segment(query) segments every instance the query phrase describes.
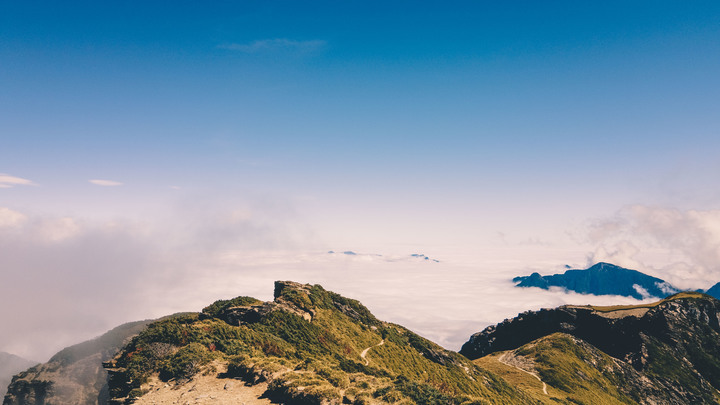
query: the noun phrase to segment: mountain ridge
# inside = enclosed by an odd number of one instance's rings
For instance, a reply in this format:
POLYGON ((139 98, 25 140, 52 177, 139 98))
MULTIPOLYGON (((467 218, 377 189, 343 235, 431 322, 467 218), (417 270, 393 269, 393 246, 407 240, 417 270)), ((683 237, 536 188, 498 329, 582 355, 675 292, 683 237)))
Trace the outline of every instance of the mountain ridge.
MULTIPOLYGON (((718 392, 720 385, 720 312, 720 301, 703 293, 683 292, 654 303, 631 306, 615 306, 603 307, 566 305, 556 308, 525 312, 473 335, 459 352, 471 359, 485 358, 496 353, 508 351, 517 353, 552 335, 560 334, 581 341, 620 362, 619 366, 628 365, 638 373, 636 377, 624 379, 621 385, 617 380, 618 374, 602 377, 621 389, 622 404, 626 399, 633 403, 717 403, 720 399, 718 392)), ((583 378, 562 382, 568 375, 560 379, 557 375, 568 363, 577 362, 587 365, 586 361, 578 360, 588 357, 586 349, 574 357, 567 355, 580 345, 562 345, 567 348, 554 356, 549 352, 535 353, 533 358, 540 363, 545 378, 562 387, 569 387, 565 393, 570 395, 577 390, 583 378), (552 364, 565 352, 566 363, 552 364)), ((602 367, 590 367, 602 374, 602 367)), ((621 375, 633 374, 626 369, 621 375)))
POLYGON ((390 403, 401 401, 420 404, 535 403, 530 397, 456 353, 444 349, 401 326, 381 321, 359 302, 325 290, 320 286, 278 280, 275 284, 274 301, 262 302, 248 296, 217 301, 199 313, 178 319, 153 323, 125 346, 117 356, 105 364, 110 376, 111 404, 146 403, 143 397, 164 390, 165 384, 188 393, 195 375, 208 374, 229 382, 240 379, 251 386, 266 384, 264 397, 291 404, 390 403))
POLYGON ((38 362, 28 360, 13 354, 5 352, 0 352, 0 395, 4 397, 8 386, 12 379, 13 375, 26 369, 38 363, 38 362))
POLYGON ((493 404, 635 404, 720 403, 720 301, 698 292, 679 293, 656 302, 633 305, 607 306, 571 305, 526 312, 472 335, 459 353, 448 351, 399 325, 379 320, 360 302, 326 290, 318 285, 279 281, 274 284, 274 300, 265 302, 245 296, 215 301, 200 312, 179 314, 136 326, 135 333, 87 342, 64 349, 47 362, 15 377, 4 405, 97 404, 223 403, 325 405, 346 404, 449 404, 460 405, 493 404), (89 380, 69 382, 79 369, 91 370, 89 380), (101 352, 106 379, 97 378, 101 352))
POLYGON ((638 299, 657 298, 663 298, 682 291, 659 278, 650 276, 636 270, 627 269, 605 262, 599 262, 586 269, 570 269, 561 274, 542 276, 536 272, 528 276, 520 276, 513 278, 513 282, 517 283, 516 287, 538 287, 546 290, 552 287, 561 287, 567 290, 585 294, 604 295, 615 295, 631 297, 638 299))

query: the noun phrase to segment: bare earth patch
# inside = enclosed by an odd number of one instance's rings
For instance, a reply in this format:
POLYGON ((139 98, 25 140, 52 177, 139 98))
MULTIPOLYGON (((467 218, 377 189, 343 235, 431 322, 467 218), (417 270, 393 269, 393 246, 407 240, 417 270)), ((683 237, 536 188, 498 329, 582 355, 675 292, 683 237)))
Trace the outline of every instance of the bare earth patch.
POLYGON ((209 375, 198 374, 190 381, 184 384, 178 385, 172 382, 165 383, 155 377, 147 384, 142 387, 150 390, 134 403, 139 405, 170 404, 188 405, 197 404, 217 404, 222 405, 226 404, 249 405, 269 405, 273 403, 267 398, 260 398, 265 392, 267 388, 267 383, 261 383, 251 386, 247 386, 244 381, 235 379, 219 378, 214 373, 209 375))

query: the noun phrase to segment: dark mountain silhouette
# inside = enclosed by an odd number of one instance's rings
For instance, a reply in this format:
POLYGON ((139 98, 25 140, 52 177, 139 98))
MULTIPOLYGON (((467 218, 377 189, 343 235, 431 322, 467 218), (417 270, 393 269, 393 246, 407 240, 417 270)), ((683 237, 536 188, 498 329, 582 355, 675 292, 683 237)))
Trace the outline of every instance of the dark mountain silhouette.
POLYGON ((627 269, 608 263, 600 262, 585 270, 575 269, 568 270, 562 274, 542 276, 538 273, 534 273, 529 276, 520 276, 513 279, 519 287, 537 287, 545 289, 552 287, 560 287, 583 294, 606 295, 616 295, 632 297, 638 299, 643 299, 651 297, 664 298, 681 291, 661 279, 647 275, 638 271, 627 269))

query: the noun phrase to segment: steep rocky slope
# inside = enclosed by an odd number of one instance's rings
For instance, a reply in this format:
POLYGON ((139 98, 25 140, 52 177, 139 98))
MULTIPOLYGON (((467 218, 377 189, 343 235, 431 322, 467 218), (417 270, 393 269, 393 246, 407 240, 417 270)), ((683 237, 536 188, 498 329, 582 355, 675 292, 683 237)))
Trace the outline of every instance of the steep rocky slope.
MULTIPOLYGON (((306 285, 289 282, 276 282, 274 302, 262 302, 245 296, 217 302, 205 308, 202 313, 153 323, 129 343, 113 360, 106 363, 110 377, 111 403, 161 403, 160 398, 193 398, 197 401, 216 399, 246 384, 256 388, 260 385, 263 396, 278 402, 292 404, 389 403, 402 402, 408 404, 489 404, 536 403, 533 399, 460 355, 446 350, 400 326, 379 321, 360 303, 325 290, 317 285, 306 285)), ((237 394, 251 395, 245 390, 237 394)))
POLYGON ((0 395, 4 396, 7 388, 11 380, 13 375, 38 363, 36 362, 30 361, 12 354, 4 352, 0 352, 0 395))
POLYGON ((681 293, 655 303, 637 306, 597 307, 564 306, 559 308, 525 313, 476 334, 463 346, 461 353, 472 359, 486 358, 477 362, 497 371, 491 360, 505 354, 523 359, 520 363, 529 364, 541 381, 554 389, 557 397, 583 403, 594 403, 590 398, 599 393, 608 396, 603 403, 675 404, 680 403, 718 403, 720 384, 720 301, 706 295, 697 293, 681 293))
POLYGON ((140 332, 150 321, 139 321, 125 324, 115 328, 99 337, 64 349, 53 356, 47 363, 39 364, 13 377, 2 405, 18 405, 67 404, 90 405, 103 404, 107 402, 107 373, 102 367, 102 363, 116 354, 129 337, 140 332))

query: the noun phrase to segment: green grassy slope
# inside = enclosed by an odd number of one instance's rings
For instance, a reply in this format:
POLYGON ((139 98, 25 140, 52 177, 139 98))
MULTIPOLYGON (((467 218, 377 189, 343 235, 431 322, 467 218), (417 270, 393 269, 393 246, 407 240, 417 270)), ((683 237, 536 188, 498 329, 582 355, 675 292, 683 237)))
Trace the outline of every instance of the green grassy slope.
POLYGON ((143 384, 152 375, 181 384, 199 372, 214 373, 208 366, 213 360, 227 363, 228 372, 218 377, 240 377, 250 382, 269 381, 268 394, 297 404, 342 403, 492 404, 535 403, 533 399, 456 353, 450 352, 400 326, 379 321, 359 302, 325 290, 321 287, 284 282, 276 284, 276 302, 262 304, 251 298, 238 297, 232 301, 218 301, 200 313, 156 322, 135 338, 108 366, 111 371, 111 392, 116 404, 144 394, 143 384), (365 357, 361 355, 367 349, 365 357))
POLYGON ((512 351, 500 352, 475 360, 476 364, 499 375, 511 384, 522 390, 539 402, 550 404, 634 404, 638 402, 617 388, 627 383, 627 374, 634 377, 638 374, 628 365, 614 359, 588 344, 566 334, 556 333, 544 337, 512 351), (543 392, 543 382, 547 386, 543 392))
MULTIPOLYGON (((720 403, 720 302, 704 294, 685 291, 657 302, 631 306, 568 306, 543 312, 545 323, 563 323, 566 333, 550 333, 508 350, 498 351, 475 360, 476 364, 495 373, 537 400, 547 403, 603 404, 648 403, 720 403), (612 357, 603 347, 619 347, 627 349, 620 356, 612 357), (541 390, 543 382, 547 385, 546 393, 541 390), (561 314, 555 317, 552 310, 561 314), (629 341, 634 345, 623 345, 629 341)), ((483 338, 494 345, 502 345, 504 339, 535 328, 537 322, 523 322, 524 318, 536 321, 530 313, 503 325, 512 325, 513 329, 492 337, 493 328, 488 328, 489 334, 483 338)))

